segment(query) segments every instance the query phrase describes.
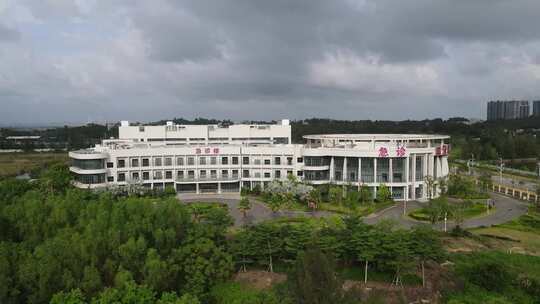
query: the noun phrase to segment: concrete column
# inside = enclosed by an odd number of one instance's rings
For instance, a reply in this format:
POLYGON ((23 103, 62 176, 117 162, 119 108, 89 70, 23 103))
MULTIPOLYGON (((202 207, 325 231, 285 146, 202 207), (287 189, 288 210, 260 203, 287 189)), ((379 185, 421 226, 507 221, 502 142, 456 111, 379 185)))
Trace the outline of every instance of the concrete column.
POLYGON ((342 178, 343 182, 346 182, 347 178, 347 157, 344 157, 343 166, 342 174, 342 178))
POLYGON ((407 157, 405 159, 405 165, 404 169, 405 179, 406 184, 404 196, 405 201, 407 201, 409 197, 409 193, 410 189, 409 184, 409 170, 410 168, 409 163, 410 159, 411 158, 407 157))
POLYGON ((424 177, 429 174, 428 168, 429 164, 428 162, 429 156, 428 154, 424 154, 423 157, 423 177, 424 177))
POLYGON ((389 158, 389 177, 388 179, 391 184, 393 181, 393 169, 392 167, 393 163, 393 159, 391 158, 389 158))
POLYGON ((222 184, 218 182, 218 194, 221 194, 222 192, 221 185, 222 184))
POLYGON ((196 183, 196 194, 200 194, 199 183, 196 183))
POLYGON ((360 183, 362 181, 361 174, 361 167, 362 169, 361 162, 361 157, 358 157, 358 182, 360 183))
POLYGON ((331 183, 334 179, 335 175, 335 167, 334 169, 335 163, 334 156, 331 157, 330 168, 329 172, 330 176, 329 179, 331 183))
POLYGON ((412 167, 411 176, 412 188, 413 186, 411 193, 411 199, 414 200, 416 199, 416 195, 415 191, 416 185, 415 186, 416 178, 416 154, 411 154, 410 157, 412 157, 412 167))
POLYGON ((375 156, 374 161, 374 178, 373 176, 374 180, 373 180, 376 184, 377 180, 377 159, 375 156))

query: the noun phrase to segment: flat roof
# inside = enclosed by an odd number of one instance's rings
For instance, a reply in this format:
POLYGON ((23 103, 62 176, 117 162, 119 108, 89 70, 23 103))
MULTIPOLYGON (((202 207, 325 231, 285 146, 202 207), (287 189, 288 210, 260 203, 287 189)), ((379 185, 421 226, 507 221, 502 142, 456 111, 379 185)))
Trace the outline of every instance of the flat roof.
POLYGON ((315 134, 313 135, 307 135, 303 136, 304 139, 317 140, 358 140, 362 141, 381 140, 420 140, 443 139, 447 139, 451 137, 447 135, 425 134, 315 134))

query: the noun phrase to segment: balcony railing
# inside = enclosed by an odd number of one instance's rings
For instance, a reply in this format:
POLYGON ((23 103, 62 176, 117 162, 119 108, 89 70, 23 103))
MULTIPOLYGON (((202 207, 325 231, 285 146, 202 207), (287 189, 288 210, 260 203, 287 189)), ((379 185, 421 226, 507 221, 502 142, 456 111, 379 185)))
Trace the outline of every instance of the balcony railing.
POLYGON ((233 175, 229 176, 216 176, 196 177, 177 177, 176 180, 178 182, 194 182, 215 181, 235 181, 239 180, 239 176, 237 175, 233 175))

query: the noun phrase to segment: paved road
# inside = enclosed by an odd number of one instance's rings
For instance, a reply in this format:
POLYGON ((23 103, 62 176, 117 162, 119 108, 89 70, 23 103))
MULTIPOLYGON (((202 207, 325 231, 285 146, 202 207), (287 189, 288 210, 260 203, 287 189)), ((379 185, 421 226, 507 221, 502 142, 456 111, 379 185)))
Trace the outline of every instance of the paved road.
POLYGON ((324 211, 307 212, 297 211, 282 211, 274 212, 262 203, 250 197, 252 207, 245 217, 242 214, 238 209, 238 204, 241 197, 237 194, 217 194, 215 195, 201 195, 197 196, 193 195, 178 195, 179 200, 184 203, 201 202, 215 202, 227 205, 230 214, 234 220, 234 225, 238 227, 247 224, 251 224, 260 222, 281 217, 293 218, 302 216, 323 217, 331 215, 332 214, 324 211))
MULTIPOLYGON (((219 195, 178 195, 179 200, 184 203, 197 202, 217 202, 227 205, 230 213, 234 220, 234 226, 241 226, 245 224, 257 223, 263 221, 280 217, 287 217, 289 218, 303 216, 323 217, 331 215, 333 213, 322 211, 311 212, 291 211, 281 211, 274 213, 264 204, 254 199, 250 199, 252 203, 252 207, 245 219, 237 207, 240 197, 238 194, 221 194, 219 195)), ((504 223, 520 216, 527 212, 527 204, 509 197, 493 193, 490 196, 495 200, 495 205, 496 209, 488 215, 464 221, 462 228, 470 228, 495 225, 504 223)), ((400 227, 409 228, 417 225, 426 224, 408 218, 403 216, 403 203, 399 203, 394 207, 388 208, 382 211, 377 214, 366 217, 364 221, 369 224, 375 224, 384 220, 391 220, 397 223, 400 227)), ((426 203, 411 201, 407 203, 407 213, 423 207, 426 203)), ((444 223, 438 223, 432 226, 436 229, 443 230, 444 223)), ((455 226, 452 222, 448 222, 447 227, 448 231, 455 226)))
MULTIPOLYGON (((526 203, 498 194, 493 193, 489 195, 495 200, 495 207, 496 209, 489 214, 481 217, 465 220, 461 227, 465 228, 472 228, 484 226, 490 226, 504 223, 516 218, 526 213, 528 206, 526 203)), ((364 219, 367 224, 374 224, 384 220, 390 219, 394 221, 400 226, 405 228, 409 228, 416 225, 426 224, 424 223, 412 220, 403 216, 403 203, 399 203, 397 206, 386 210, 372 217, 364 219)), ((423 207, 427 203, 411 202, 407 202, 407 213, 423 207)), ((437 223, 432 226, 436 229, 443 230, 444 228, 444 223, 437 223)), ((453 222, 447 222, 447 229, 450 230, 455 226, 453 222)))

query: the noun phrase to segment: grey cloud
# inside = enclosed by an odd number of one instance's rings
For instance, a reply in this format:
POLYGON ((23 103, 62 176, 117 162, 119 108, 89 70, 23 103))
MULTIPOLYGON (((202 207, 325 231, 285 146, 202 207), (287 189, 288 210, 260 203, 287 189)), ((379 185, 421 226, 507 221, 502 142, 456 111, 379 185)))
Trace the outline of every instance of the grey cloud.
MULTIPOLYGON (((525 95, 533 97, 536 90, 540 49, 539 0, 295 0, 256 0, 212 1, 206 0, 100 1, 81 9, 74 0, 50 1, 22 1, 42 24, 37 34, 14 23, 22 34, 41 38, 22 46, 23 50, 34 50, 37 60, 28 60, 26 51, 0 49, 0 91, 3 74, 9 74, 10 100, 10 111, 0 112, 0 119, 14 119, 18 110, 31 107, 50 119, 58 120, 63 114, 49 110, 56 106, 65 109, 67 115, 84 120, 93 118, 153 120, 171 116, 211 116, 236 119, 323 116, 354 119, 376 118, 395 119, 459 115, 481 117, 485 100, 498 96, 525 95), (97 33, 95 47, 76 51, 58 47, 50 42, 68 38, 46 39, 58 29, 82 28, 83 37, 97 33), (16 70, 23 65, 26 71, 16 70)), ((5 36, 0 25, 0 40, 5 36)))
POLYGON ((16 41, 20 39, 20 33, 16 30, 10 28, 1 24, 0 25, 0 41, 16 41))

